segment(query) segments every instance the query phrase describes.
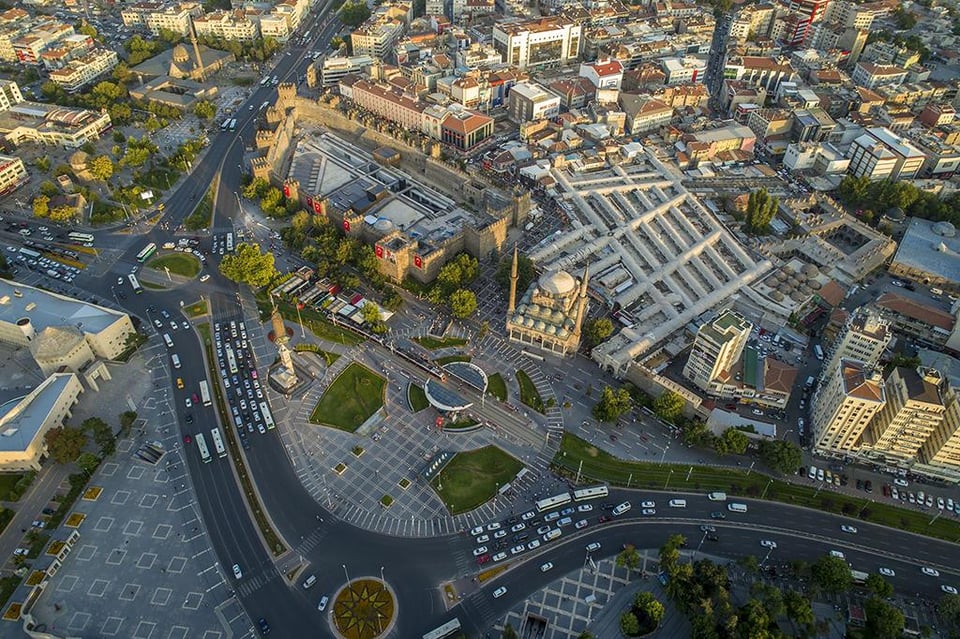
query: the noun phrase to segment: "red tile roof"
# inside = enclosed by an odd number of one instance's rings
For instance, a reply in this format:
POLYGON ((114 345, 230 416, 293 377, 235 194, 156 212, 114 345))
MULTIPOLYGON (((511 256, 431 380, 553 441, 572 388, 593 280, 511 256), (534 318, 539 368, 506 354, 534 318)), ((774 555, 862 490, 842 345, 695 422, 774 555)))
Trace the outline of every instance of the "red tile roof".
POLYGON ((877 306, 941 329, 948 331, 953 329, 956 319, 949 313, 898 294, 892 293, 884 293, 877 301, 877 306))

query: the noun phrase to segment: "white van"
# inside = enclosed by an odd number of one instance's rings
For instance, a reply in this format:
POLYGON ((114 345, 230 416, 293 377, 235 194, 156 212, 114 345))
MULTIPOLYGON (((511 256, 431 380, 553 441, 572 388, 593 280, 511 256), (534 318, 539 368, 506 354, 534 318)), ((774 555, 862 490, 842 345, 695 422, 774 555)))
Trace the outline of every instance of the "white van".
POLYGON ((174 368, 178 369, 181 368, 181 363, 179 358, 177 354, 173 354, 172 353, 171 358, 174 368))
POLYGON ((303 589, 308 589, 312 587, 316 582, 316 576, 311 574, 307 578, 302 585, 303 589))
POLYGON ((168 348, 172 348, 174 345, 173 341, 170 336, 169 334, 165 333, 163 335, 163 339, 165 343, 168 348))
POLYGON ((618 516, 623 514, 631 509, 631 502, 623 502, 614 508, 612 512, 613 516, 618 516))
POLYGON ((727 497, 726 493, 722 492, 712 492, 708 494, 708 499, 711 501, 726 501, 727 497))
POLYGON ((747 512, 748 509, 746 504, 733 502, 728 504, 728 510, 732 512, 743 513, 747 512))
POLYGON ((669 506, 675 508, 684 508, 688 505, 685 499, 673 499, 669 501, 669 506))
POLYGON ((845 555, 841 551, 835 550, 830 550, 829 553, 832 556, 841 559, 845 559, 845 555))

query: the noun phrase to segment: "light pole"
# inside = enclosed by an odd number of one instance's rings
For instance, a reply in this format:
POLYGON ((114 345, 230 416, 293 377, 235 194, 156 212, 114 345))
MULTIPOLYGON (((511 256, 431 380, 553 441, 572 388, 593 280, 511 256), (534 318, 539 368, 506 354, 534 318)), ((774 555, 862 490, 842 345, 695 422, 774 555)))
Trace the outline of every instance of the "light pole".
POLYGON ((347 583, 349 584, 350 580, 348 575, 346 565, 344 564, 342 564, 342 568, 343 568, 347 583))
POLYGON ((774 547, 770 547, 767 552, 763 560, 760 562, 759 567, 762 568, 772 552, 773 548, 774 547))
POLYGON ((750 475, 755 464, 755 461, 752 461, 750 465, 746 474, 748 476, 750 475))
POLYGON ((672 477, 673 470, 672 467, 669 471, 668 476, 665 482, 664 486, 664 490, 666 490, 668 486, 670 478, 672 477))
POLYGON ((794 429, 788 429, 785 434, 784 432, 783 439, 783 440, 787 441, 787 436, 794 431, 792 430, 794 429))
POLYGON ((669 444, 666 444, 664 447, 659 465, 662 466, 664 462, 665 458, 665 456, 669 448, 669 444))
POLYGON ((764 499, 768 489, 771 484, 772 484, 773 480, 774 479, 770 478, 763 491, 760 498, 761 500, 764 499))

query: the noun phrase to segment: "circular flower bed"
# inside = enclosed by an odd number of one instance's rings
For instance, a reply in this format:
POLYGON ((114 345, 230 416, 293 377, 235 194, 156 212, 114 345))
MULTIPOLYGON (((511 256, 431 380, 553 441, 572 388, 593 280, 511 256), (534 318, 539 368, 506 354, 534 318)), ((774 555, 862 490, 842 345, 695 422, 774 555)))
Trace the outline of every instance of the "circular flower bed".
POLYGON ((393 626, 396 612, 395 597, 387 584, 375 578, 363 578, 352 581, 335 594, 332 612, 334 626, 338 634, 345 639, 373 639, 387 634, 393 626))

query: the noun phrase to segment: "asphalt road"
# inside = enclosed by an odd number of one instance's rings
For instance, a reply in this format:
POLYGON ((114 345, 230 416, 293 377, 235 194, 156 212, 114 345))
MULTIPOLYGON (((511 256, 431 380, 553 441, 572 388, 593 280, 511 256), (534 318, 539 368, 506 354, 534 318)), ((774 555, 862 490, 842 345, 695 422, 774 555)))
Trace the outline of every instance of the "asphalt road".
MULTIPOLYGON (((203 519, 228 581, 236 586, 229 566, 240 563, 246 580, 256 581, 257 588, 240 599, 251 618, 267 617, 277 637, 331 636, 325 616, 316 610, 316 600, 332 592, 348 577, 384 575, 396 590, 400 613, 395 636, 415 637, 456 615, 469 633, 479 633, 517 601, 563 572, 583 566, 586 542, 601 541, 600 555, 614 555, 626 541, 641 547, 658 547, 669 534, 680 532, 697 541, 701 522, 718 526, 721 542, 711 544, 709 552, 734 557, 750 552, 762 557, 760 539, 775 539, 779 546, 769 559, 813 559, 830 549, 842 550, 855 568, 871 571, 883 565, 898 571, 893 581, 898 590, 936 597, 941 583, 959 584, 960 553, 955 545, 912 535, 857 522, 858 535, 840 532, 842 517, 751 500, 749 512, 720 522, 709 520, 710 511, 725 509, 701 496, 689 496, 686 509, 668 509, 665 496, 657 496, 659 517, 644 518, 640 513, 638 492, 629 494, 636 507, 619 521, 599 527, 595 525, 568 540, 550 544, 520 569, 512 570, 475 594, 469 594, 453 611, 445 613, 438 587, 443 580, 466 574, 475 568, 471 552, 474 540, 466 536, 426 539, 393 538, 359 530, 330 517, 303 488, 278 435, 259 437, 245 457, 265 507, 280 534, 292 544, 299 544, 317 583, 310 591, 288 585, 261 542, 231 465, 217 460, 207 465, 188 449, 187 458, 203 519), (930 563, 942 571, 939 580, 921 575, 918 566, 930 563), (491 590, 501 584, 508 586, 508 594, 494 601, 491 590), (550 574, 540 573, 539 566, 548 559, 556 566, 550 574)), ((167 203, 164 220, 175 229, 192 210, 216 175, 220 177, 214 231, 230 229, 239 210, 235 192, 239 189, 244 142, 252 137, 260 103, 275 96, 275 88, 259 87, 237 111, 238 131, 216 134, 207 153, 167 203)), ((215 256, 209 256, 211 280, 205 284, 194 283, 174 291, 146 291, 142 296, 128 295, 124 303, 130 312, 150 322, 147 305, 167 310, 176 318, 180 300, 207 295, 215 318, 240 318, 233 285, 218 275, 215 256)), ((218 420, 212 408, 193 407, 194 424, 182 423, 186 410, 183 400, 205 378, 203 350, 196 333, 180 330, 171 334, 183 366, 173 374, 184 378, 185 390, 173 390, 181 420, 181 436, 210 428, 218 420)), ((134 255, 148 241, 161 243, 174 237, 158 226, 128 249, 113 271, 94 281, 82 280, 83 286, 110 298, 115 278, 135 264, 134 255)), ((297 79, 306 65, 300 53, 326 44, 339 27, 333 21, 307 46, 283 55, 269 75, 297 79)), ((625 500, 627 492, 615 491, 609 501, 625 500)))

